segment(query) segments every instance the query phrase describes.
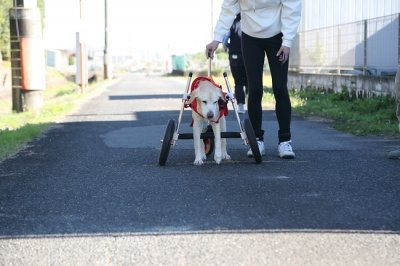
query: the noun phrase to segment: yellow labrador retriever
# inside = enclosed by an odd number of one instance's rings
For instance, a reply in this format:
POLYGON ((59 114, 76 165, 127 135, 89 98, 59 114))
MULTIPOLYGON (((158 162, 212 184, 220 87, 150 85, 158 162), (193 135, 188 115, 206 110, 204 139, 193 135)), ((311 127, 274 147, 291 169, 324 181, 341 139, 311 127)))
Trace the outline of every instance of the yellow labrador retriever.
POLYGON ((214 159, 217 164, 220 164, 223 159, 229 160, 230 158, 226 149, 226 139, 221 139, 221 132, 226 132, 226 123, 225 116, 227 113, 226 102, 225 105, 226 111, 221 110, 220 103, 224 99, 222 91, 210 78, 202 78, 196 82, 197 87, 191 91, 189 102, 192 109, 193 127, 193 135, 195 155, 194 165, 202 165, 206 159, 206 157, 203 140, 201 141, 200 136, 203 130, 207 126, 207 122, 211 124, 214 134, 214 142, 215 146, 214 153, 214 159))

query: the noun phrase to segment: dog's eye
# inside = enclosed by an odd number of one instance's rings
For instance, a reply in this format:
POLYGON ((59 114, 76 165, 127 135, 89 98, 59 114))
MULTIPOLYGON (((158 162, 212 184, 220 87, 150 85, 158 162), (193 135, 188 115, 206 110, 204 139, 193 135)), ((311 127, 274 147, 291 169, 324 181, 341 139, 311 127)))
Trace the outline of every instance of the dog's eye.
POLYGON ((202 101, 202 103, 207 104, 207 101, 202 101))
POLYGON ((218 103, 218 101, 215 101, 214 104, 218 103))

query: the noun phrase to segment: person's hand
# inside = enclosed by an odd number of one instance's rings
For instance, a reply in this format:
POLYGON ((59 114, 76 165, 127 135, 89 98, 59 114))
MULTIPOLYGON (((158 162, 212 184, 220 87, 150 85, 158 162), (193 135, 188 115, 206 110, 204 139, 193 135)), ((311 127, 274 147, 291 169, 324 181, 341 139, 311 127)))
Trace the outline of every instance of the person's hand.
POLYGON ((215 50, 217 50, 218 47, 220 42, 213 40, 215 41, 213 41, 206 46, 206 56, 207 60, 209 58, 213 59, 214 54, 215 50))
POLYGON ((280 64, 285 64, 289 58, 290 50, 290 48, 285 46, 282 46, 279 50, 277 54, 275 55, 280 59, 278 60, 282 63, 280 64))

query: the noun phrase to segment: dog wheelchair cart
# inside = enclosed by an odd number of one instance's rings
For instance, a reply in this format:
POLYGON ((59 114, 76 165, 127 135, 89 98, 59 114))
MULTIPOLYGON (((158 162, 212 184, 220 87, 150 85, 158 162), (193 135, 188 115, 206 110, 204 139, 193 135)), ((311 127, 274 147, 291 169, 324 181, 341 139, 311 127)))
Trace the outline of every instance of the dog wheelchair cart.
MULTIPOLYGON (((236 116, 240 132, 221 132, 221 138, 241 138, 244 142, 245 145, 249 145, 254 157, 256 163, 258 164, 262 162, 262 157, 260 153, 254 131, 250 120, 247 118, 241 123, 238 111, 238 106, 235 98, 231 90, 228 78, 225 71, 223 74, 228 92, 226 95, 226 101, 231 103, 236 116)), ((177 124, 177 126, 175 120, 171 119, 168 121, 159 157, 159 165, 163 167, 166 163, 171 146, 175 146, 178 139, 193 139, 193 133, 180 133, 179 131, 184 108, 189 106, 188 102, 190 98, 190 92, 192 73, 189 74, 185 91, 183 95, 182 102, 177 124)), ((213 152, 214 146, 214 134, 211 125, 208 125, 206 129, 201 134, 200 138, 204 141, 205 152, 207 156, 213 152)))

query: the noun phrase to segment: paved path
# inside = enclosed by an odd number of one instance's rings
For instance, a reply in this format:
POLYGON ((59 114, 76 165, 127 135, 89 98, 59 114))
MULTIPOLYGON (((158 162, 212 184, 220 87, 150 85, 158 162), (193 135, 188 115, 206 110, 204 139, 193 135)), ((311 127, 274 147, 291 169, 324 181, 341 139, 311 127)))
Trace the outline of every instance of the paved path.
MULTIPOLYGON (((77 111, 15 156, 0 164, 0 265, 45 265, 49 264, 84 265, 309 265, 400 265, 400 165, 398 160, 387 160, 386 153, 400 145, 400 140, 375 137, 356 137, 333 130, 327 124, 293 117, 293 142, 297 157, 294 161, 277 159, 277 125, 274 112, 264 112, 264 127, 266 134, 267 155, 259 166, 245 156, 247 149, 239 139, 228 139, 228 150, 233 160, 217 165, 211 161, 200 167, 193 166, 194 155, 191 140, 180 140, 171 150, 165 167, 157 166, 161 140, 168 120, 178 118, 181 98, 186 82, 165 78, 128 75, 85 104, 77 111)), ((189 132, 190 112, 185 110, 181 132, 189 132)), ((232 112, 228 119, 228 126, 231 131, 239 131, 232 112)))

